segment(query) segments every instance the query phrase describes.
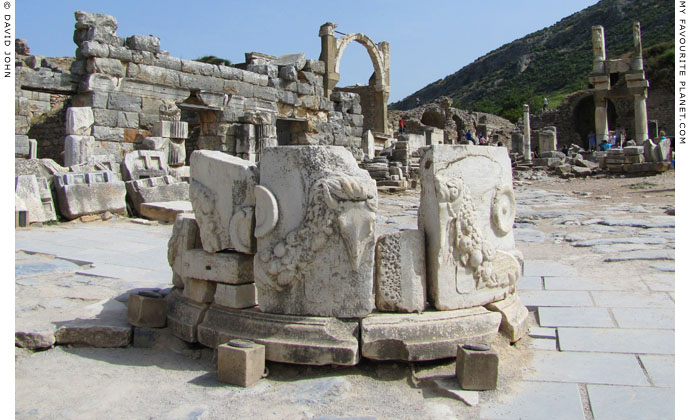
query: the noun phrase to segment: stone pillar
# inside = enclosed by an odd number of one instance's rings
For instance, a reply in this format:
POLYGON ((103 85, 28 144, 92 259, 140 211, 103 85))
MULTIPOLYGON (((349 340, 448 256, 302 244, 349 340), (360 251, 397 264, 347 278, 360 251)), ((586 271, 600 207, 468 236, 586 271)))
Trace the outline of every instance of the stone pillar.
POLYGON ((595 122, 596 144, 597 146, 605 140, 609 140, 608 134, 607 105, 607 101, 605 97, 601 96, 595 95, 595 122))
POLYGON ((530 126, 530 122, 529 105, 524 103, 523 108, 523 119, 524 123, 523 136, 523 152, 524 158, 526 162, 531 162, 531 147, 530 126))
POLYGON ((633 30, 634 50, 631 59, 631 70, 635 70, 642 71, 643 69, 642 47, 640 22, 635 22, 633 25, 633 30))
POLYGON ((597 74, 605 73, 605 65, 606 57, 605 42, 604 27, 600 25, 592 26, 592 37, 594 58, 593 61, 593 73, 599 73, 597 74))
POLYGON ((374 94, 376 102, 376 111, 374 117, 374 124, 373 128, 375 132, 386 134, 387 132, 386 128, 387 124, 387 104, 389 93, 386 89, 377 89, 374 94))
POLYGON ((330 22, 327 22, 320 27, 319 34, 321 38, 321 52, 319 60, 325 62, 326 71, 324 78, 324 89, 325 95, 328 99, 339 79, 339 73, 335 72, 337 50, 335 32, 336 25, 330 22))
POLYGON ((643 94, 634 94, 634 103, 635 125, 635 141, 645 141, 648 137, 647 108, 646 102, 647 96, 646 90, 643 94))

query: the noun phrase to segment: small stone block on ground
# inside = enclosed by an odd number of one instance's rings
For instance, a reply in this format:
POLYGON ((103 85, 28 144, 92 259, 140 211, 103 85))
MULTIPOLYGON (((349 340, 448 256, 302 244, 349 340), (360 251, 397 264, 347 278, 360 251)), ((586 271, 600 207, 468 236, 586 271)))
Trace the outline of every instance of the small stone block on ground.
POLYGON ((127 318, 128 323, 136 327, 153 328, 161 328, 165 326, 167 315, 166 316, 167 306, 166 301, 160 296, 154 296, 154 294, 136 293, 129 294, 127 318))
POLYGON ((491 390, 496 389, 498 376, 498 365, 499 361, 497 352, 489 348, 488 350, 478 349, 482 346, 462 345, 458 345, 458 349, 456 367, 456 374, 458 382, 463 390, 491 390))
POLYGON ((218 380, 223 382, 244 387, 250 386, 259 381, 263 377, 265 366, 265 346, 248 340, 232 340, 228 343, 217 346, 218 380))

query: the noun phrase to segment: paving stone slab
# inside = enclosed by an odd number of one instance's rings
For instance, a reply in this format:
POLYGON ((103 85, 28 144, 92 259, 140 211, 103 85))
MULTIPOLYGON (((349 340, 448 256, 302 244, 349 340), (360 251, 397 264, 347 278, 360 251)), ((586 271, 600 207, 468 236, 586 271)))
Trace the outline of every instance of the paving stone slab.
POLYGON ((674 308, 654 308, 648 309, 632 308, 613 308, 612 311, 615 319, 621 328, 640 328, 663 329, 674 329, 674 308))
POLYGON ((606 308, 598 308, 594 307, 590 308, 552 307, 540 307, 538 310, 539 324, 544 327, 616 327, 606 308))
POLYGON ((630 251, 613 256, 606 257, 603 262, 620 262, 640 260, 675 260, 675 252, 672 250, 640 250, 636 251, 630 251))
POLYGON ((540 351, 535 351, 529 367, 523 378, 527 380, 541 381, 584 383, 644 386, 649 385, 643 371, 634 355, 605 353, 592 353, 540 351))
POLYGON ((576 328, 564 327, 558 329, 559 337, 559 346, 562 351, 627 353, 652 354, 674 354, 674 331, 653 329, 622 329, 600 328, 576 328))
POLYGON ((556 328, 549 328, 533 326, 529 328, 528 335, 534 338, 557 338, 556 332, 556 328))
POLYGON ((653 291, 675 291, 675 274, 667 274, 657 274, 645 276, 643 278, 644 283, 653 291))
POLYGON ((552 290, 575 291, 579 290, 583 291, 588 290, 619 290, 625 286, 608 281, 600 280, 593 280, 580 277, 545 277, 544 282, 545 290, 552 290))
POLYGON ((585 418, 580 399, 578 384, 531 382, 523 382, 515 384, 516 392, 503 396, 480 407, 480 419, 503 420, 527 419, 534 420, 584 420, 585 418))
POLYGON ((603 225, 612 226, 625 226, 645 228, 658 228, 675 227, 675 216, 658 216, 647 219, 623 218, 603 218, 598 223, 603 225))
POLYGON ((665 239, 656 237, 638 237, 625 237, 603 238, 591 239, 571 242, 571 245, 577 247, 588 247, 619 244, 663 244, 667 242, 665 239))
POLYGON ((592 300, 587 292, 583 291, 541 291, 526 290, 518 292, 520 298, 524 305, 528 307, 555 306, 589 307, 590 306, 594 306, 592 300))
POLYGON ((593 414, 596 420, 669 420, 674 419, 674 393, 673 389, 596 385, 587 385, 588 392, 593 414))
POLYGON ((545 260, 526 260, 524 263, 524 267, 523 276, 576 276, 577 272, 575 268, 562 264, 545 260))
POLYGON ((591 294, 596 305, 600 307, 618 308, 623 307, 646 308, 666 308, 673 307, 673 303, 666 293, 657 292, 647 293, 617 292, 619 291, 592 291, 591 294))
POLYGON ((543 232, 533 229, 514 229, 515 239, 516 242, 537 243, 543 242, 547 236, 543 232))
POLYGON ((654 250, 658 250, 660 248, 648 245, 642 244, 614 244, 610 245, 600 245, 591 247, 593 253, 600 254, 619 254, 624 255, 632 251, 654 250))
POLYGON ((650 267, 662 272, 675 272, 675 263, 671 263, 659 262, 661 263, 650 264, 649 268, 650 267))
POLYGON ((655 355, 640 355, 639 357, 647 373, 656 387, 674 387, 675 383, 675 356, 655 355))
POLYGON ((518 290, 543 290, 542 283, 542 278, 538 276, 524 276, 519 278, 518 283, 518 290))

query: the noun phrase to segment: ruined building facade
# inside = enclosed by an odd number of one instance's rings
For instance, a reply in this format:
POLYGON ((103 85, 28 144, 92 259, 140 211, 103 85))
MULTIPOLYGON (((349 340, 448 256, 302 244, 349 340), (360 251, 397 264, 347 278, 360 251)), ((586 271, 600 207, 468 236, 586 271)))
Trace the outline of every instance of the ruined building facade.
POLYGON ((361 158, 361 136, 366 129, 386 133, 386 109, 389 87, 387 43, 375 44, 363 34, 353 34, 337 39, 333 35, 333 23, 322 26, 322 44, 333 43, 335 48, 321 51, 326 61, 307 59, 302 53, 275 57, 257 53, 246 53, 246 62, 233 66, 215 65, 173 57, 160 48, 160 39, 152 35, 123 37, 116 35, 117 21, 113 16, 76 12, 74 40, 78 48, 71 66, 56 66, 52 61, 28 54, 25 49, 17 56, 16 99, 16 133, 38 139, 38 157, 63 161, 65 111, 67 107, 92 107, 94 119, 90 134, 94 139, 94 158, 108 160, 121 160, 126 153, 139 149, 146 138, 152 136, 153 126, 160 121, 161 109, 172 106, 181 109, 181 120, 188 123, 187 156, 195 149, 218 150, 253 161, 259 160, 263 147, 282 145, 336 145, 345 147, 361 158), (352 41, 359 42, 368 49, 376 70, 369 108, 374 113, 365 124, 358 94, 333 89, 339 78, 338 65, 343 49, 352 41))

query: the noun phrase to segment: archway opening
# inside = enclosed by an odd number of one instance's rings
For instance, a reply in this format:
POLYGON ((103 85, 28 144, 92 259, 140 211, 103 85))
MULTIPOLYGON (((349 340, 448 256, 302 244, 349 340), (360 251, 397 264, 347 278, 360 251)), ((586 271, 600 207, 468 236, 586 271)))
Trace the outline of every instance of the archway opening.
MULTIPOLYGON (((588 148, 588 134, 591 132, 596 132, 595 121, 595 113, 594 96, 591 95, 584 98, 575 106, 573 116, 573 121, 575 129, 578 135, 579 140, 578 144, 582 147, 586 149, 588 148)), ((618 116, 613 102, 607 99, 607 117, 608 125, 610 132, 616 125, 618 116)))

